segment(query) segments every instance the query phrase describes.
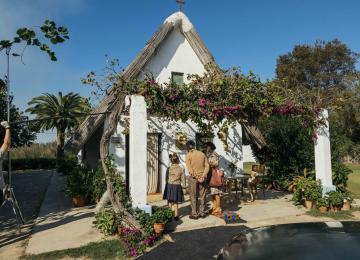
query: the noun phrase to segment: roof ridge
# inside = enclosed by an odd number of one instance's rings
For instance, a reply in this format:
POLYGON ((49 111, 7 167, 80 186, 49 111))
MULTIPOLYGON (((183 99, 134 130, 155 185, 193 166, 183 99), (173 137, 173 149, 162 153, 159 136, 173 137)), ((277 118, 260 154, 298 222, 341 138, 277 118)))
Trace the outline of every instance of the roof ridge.
POLYGON ((192 24, 187 16, 182 12, 179 11, 174 13, 165 19, 164 24, 166 23, 170 23, 174 25, 172 26, 177 26, 175 25, 180 24, 183 32, 187 32, 194 28, 193 24, 192 24))

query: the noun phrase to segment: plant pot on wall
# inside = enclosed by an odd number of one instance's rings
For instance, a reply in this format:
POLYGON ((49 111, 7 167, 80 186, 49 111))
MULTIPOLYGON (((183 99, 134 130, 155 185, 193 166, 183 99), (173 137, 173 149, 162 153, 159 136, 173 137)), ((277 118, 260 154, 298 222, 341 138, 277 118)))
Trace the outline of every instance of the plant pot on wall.
POLYGON ((344 201, 344 203, 342 209, 342 210, 346 211, 350 210, 351 206, 350 202, 348 201, 344 201))
POLYGON ((321 206, 320 205, 319 210, 321 213, 326 213, 328 210, 329 209, 325 206, 321 206))
POLYGON ((309 200, 305 200, 305 206, 307 209, 311 209, 313 206, 313 201, 309 200))
POLYGON ((74 196, 72 199, 73 208, 74 207, 82 207, 86 205, 87 204, 87 200, 85 196, 74 196))
POLYGON ((154 230, 156 234, 162 234, 165 229, 165 227, 166 223, 154 223, 153 228, 154 226, 154 230))

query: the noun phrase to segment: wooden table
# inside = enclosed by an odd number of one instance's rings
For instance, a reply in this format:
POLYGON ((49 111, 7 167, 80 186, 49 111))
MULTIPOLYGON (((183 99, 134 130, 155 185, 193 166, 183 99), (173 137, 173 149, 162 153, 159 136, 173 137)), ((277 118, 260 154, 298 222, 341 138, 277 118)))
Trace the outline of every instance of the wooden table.
POLYGON ((238 191, 238 184, 240 184, 241 194, 242 198, 244 195, 244 188, 245 184, 249 189, 247 180, 250 178, 250 175, 246 174, 240 174, 233 177, 225 177, 226 188, 227 192, 228 190, 230 197, 232 193, 232 185, 236 186, 235 187, 235 193, 237 197, 238 191))

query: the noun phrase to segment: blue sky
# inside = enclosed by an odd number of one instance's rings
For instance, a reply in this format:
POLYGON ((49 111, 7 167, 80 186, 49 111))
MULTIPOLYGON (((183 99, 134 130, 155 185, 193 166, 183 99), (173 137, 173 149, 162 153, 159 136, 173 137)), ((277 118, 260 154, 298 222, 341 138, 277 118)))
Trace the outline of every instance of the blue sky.
MULTIPOLYGON (((24 65, 18 60, 13 60, 11 73, 12 88, 16 104, 22 109, 27 109, 27 103, 31 98, 44 92, 56 93, 60 91, 66 92, 75 91, 87 97, 90 93, 90 88, 80 84, 80 78, 92 70, 100 70, 104 65, 104 55, 119 59, 122 66, 126 67, 167 17, 179 8, 174 0, 45 0, 0 0, 0 40, 12 37, 17 28, 24 26, 30 27, 39 25, 46 19, 54 20, 59 24, 67 26, 70 32, 70 41, 55 48, 59 62, 51 62, 46 55, 34 49, 27 49, 24 56, 24 65)), ((206 0, 185 0, 184 12, 192 22, 221 67, 226 68, 238 65, 244 72, 252 70, 263 79, 271 79, 274 75, 276 60, 279 55, 289 52, 295 44, 313 43, 317 40, 331 40, 337 37, 355 51, 360 52, 359 15, 360 1, 354 0, 206 0)), ((0 53, 0 75, 3 76, 5 71, 5 57, 0 53)), ((39 135, 39 142, 54 139, 53 133, 39 135)))

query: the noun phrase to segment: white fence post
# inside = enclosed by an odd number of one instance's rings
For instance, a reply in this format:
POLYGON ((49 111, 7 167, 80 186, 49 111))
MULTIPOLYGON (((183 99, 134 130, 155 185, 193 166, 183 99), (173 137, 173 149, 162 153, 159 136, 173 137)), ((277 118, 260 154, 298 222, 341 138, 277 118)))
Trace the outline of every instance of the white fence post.
POLYGON ((137 207, 148 212, 151 210, 150 206, 146 205, 147 201, 147 110, 145 101, 143 96, 133 95, 131 96, 130 117, 129 142, 129 183, 130 193, 134 209, 137 207))
POLYGON ((320 126, 317 130, 317 139, 315 143, 315 161, 316 179, 321 181, 323 189, 323 193, 331 191, 336 190, 336 188, 332 182, 332 172, 331 159, 330 138, 329 129, 328 114, 328 110, 323 110, 321 114, 322 119, 325 120, 325 125, 320 126))

